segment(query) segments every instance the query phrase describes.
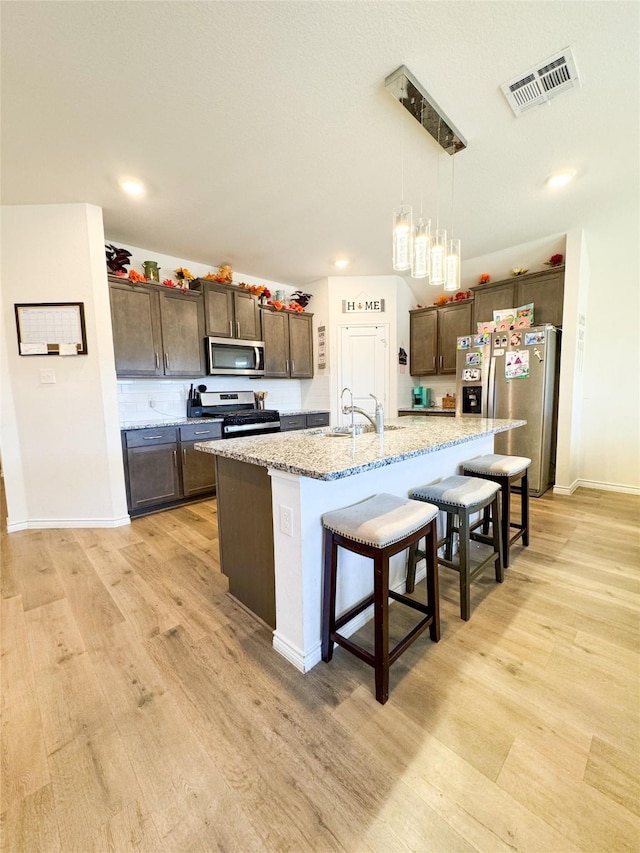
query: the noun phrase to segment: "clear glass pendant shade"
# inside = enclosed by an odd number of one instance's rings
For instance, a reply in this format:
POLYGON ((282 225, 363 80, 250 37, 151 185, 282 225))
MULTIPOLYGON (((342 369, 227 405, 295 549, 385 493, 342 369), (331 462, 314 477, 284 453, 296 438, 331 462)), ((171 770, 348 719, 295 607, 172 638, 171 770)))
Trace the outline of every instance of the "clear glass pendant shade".
POLYGON ((412 237, 412 208, 408 205, 402 205, 394 210, 393 245, 393 269, 399 271, 409 270, 411 267, 412 253, 411 249, 412 237))
POLYGON ((431 236, 430 221, 424 222, 420 219, 414 230, 413 237, 413 245, 411 275, 414 278, 421 279, 429 276, 430 268, 430 250, 431 236))
POLYGON ((444 291, 454 291, 460 289, 460 271, 461 249, 461 243, 459 239, 450 239, 445 260, 445 276, 444 291))
POLYGON ((430 256, 430 285, 442 286, 445 282, 445 257, 447 249, 446 229, 437 229, 431 241, 430 256))

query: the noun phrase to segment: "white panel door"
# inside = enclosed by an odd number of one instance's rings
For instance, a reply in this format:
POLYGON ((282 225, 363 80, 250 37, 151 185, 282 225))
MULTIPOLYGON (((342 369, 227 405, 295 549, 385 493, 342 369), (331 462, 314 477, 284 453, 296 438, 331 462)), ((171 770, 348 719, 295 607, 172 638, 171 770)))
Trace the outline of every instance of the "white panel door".
MULTIPOLYGON (((389 369, 388 358, 388 324, 376 325, 349 325, 340 327, 339 342, 339 378, 338 395, 344 387, 350 388, 353 393, 353 403, 374 416, 375 408, 374 400, 368 395, 373 394, 381 401, 386 413, 388 409, 389 369)), ((351 423, 351 415, 344 415, 339 406, 339 424, 351 423)), ((357 414, 354 417, 355 422, 367 422, 365 418, 357 414)), ((348 405, 348 395, 345 395, 344 404, 348 405)))

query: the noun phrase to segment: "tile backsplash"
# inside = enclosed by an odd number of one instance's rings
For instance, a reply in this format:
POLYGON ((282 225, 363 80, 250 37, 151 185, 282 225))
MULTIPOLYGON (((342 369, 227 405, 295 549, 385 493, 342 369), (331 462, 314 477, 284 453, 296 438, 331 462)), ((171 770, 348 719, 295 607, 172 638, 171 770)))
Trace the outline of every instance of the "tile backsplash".
MULTIPOLYGON (((140 423, 151 423, 155 420, 161 421, 169 417, 186 417, 186 402, 192 380, 151 380, 133 379, 118 381, 118 399, 120 419, 121 424, 140 423)), ((250 379, 242 377, 207 376, 193 380, 194 386, 206 385, 208 390, 217 391, 233 391, 247 390, 268 392, 266 407, 286 411, 294 411, 303 408, 319 408, 302 401, 301 380, 278 380, 250 379)))

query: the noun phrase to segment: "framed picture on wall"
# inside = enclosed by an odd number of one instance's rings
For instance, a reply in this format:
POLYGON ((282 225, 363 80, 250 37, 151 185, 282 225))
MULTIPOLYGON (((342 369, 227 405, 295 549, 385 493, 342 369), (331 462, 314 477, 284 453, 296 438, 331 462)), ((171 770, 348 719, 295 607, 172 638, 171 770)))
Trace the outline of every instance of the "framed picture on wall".
POLYGON ((45 355, 57 355, 62 356, 87 354, 87 344, 83 302, 66 302, 64 303, 31 303, 15 304, 15 310, 19 352, 20 356, 45 355))

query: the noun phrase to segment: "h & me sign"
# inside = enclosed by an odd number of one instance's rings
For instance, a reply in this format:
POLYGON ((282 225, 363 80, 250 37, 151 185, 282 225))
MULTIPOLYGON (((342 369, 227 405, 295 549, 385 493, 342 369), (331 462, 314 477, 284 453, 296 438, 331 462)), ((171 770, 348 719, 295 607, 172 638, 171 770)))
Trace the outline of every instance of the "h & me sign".
POLYGON ((371 299, 363 293, 354 299, 346 300, 342 300, 342 313, 383 313, 385 310, 385 299, 371 299))

